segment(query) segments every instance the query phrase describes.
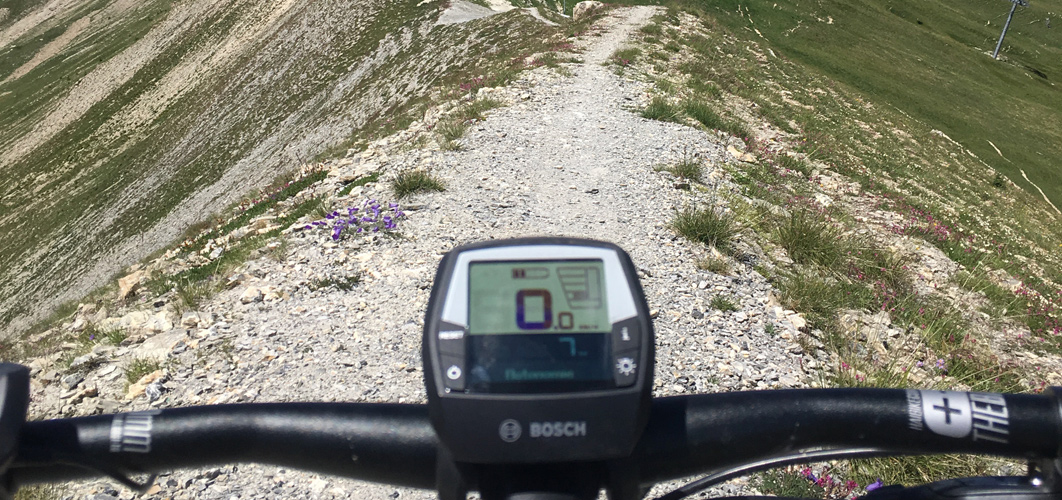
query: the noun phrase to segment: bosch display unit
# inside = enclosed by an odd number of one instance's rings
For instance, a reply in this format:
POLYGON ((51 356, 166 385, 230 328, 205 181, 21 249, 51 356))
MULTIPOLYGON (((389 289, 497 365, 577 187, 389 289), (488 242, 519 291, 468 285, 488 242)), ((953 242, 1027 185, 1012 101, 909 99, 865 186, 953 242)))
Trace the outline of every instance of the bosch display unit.
POLYGON ((445 255, 438 269, 426 315, 423 342, 423 358, 431 421, 441 440, 457 462, 484 464, 554 462, 572 460, 604 460, 629 456, 648 419, 653 368, 653 332, 643 292, 630 257, 616 245, 599 241, 568 238, 524 238, 483 242, 457 248, 445 255))

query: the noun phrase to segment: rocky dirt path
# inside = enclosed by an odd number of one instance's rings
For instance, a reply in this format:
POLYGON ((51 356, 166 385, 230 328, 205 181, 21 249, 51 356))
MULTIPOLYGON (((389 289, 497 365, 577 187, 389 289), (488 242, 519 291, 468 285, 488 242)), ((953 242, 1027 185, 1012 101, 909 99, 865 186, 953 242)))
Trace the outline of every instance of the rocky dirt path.
MULTIPOLYGON (((752 269, 756 251, 747 247, 745 262, 733 260, 729 276, 699 269, 696 263, 710 253, 706 247, 678 238, 668 224, 676 209, 716 202, 716 194, 729 188, 719 170, 731 159, 719 137, 690 127, 644 119, 631 111, 646 100, 643 84, 618 76, 602 63, 656 12, 651 7, 614 10, 599 26, 601 36, 585 37, 584 63, 569 65, 570 77, 541 67, 505 89, 484 89, 481 93, 510 103, 472 126, 457 152, 386 145, 347 160, 340 175, 371 168, 393 173, 408 168, 428 168, 447 184, 444 192, 417 195, 402 204, 407 213, 395 238, 353 238, 332 242, 326 233, 297 230, 280 250, 287 258, 251 260, 232 281, 237 284, 201 308, 202 315, 135 345, 98 349, 87 373, 70 378, 40 363, 31 413, 37 417, 239 402, 307 401, 424 402, 420 345, 422 318, 435 268, 442 254, 459 244, 488 239, 535 235, 576 236, 609 240, 626 248, 639 269, 655 321, 657 348, 656 395, 807 386, 803 367, 816 363, 796 342, 796 328, 771 301, 769 283, 752 269), (656 167, 694 156, 704 162, 710 189, 676 190, 676 179, 656 167), (119 369, 135 359, 163 359, 163 370, 144 381, 148 390, 127 392, 119 369), (325 280, 355 275, 361 279, 349 292, 319 285, 325 280), (734 304, 734 310, 721 310, 711 305, 718 296, 734 304)), ((400 489, 268 466, 232 465, 160 476, 149 498, 434 498, 431 492, 400 489)), ((77 485, 75 498, 101 500, 133 498, 131 493, 104 481, 77 485)), ((370 197, 383 201, 392 196, 384 182, 357 188, 347 197, 336 200, 338 209, 370 197)))

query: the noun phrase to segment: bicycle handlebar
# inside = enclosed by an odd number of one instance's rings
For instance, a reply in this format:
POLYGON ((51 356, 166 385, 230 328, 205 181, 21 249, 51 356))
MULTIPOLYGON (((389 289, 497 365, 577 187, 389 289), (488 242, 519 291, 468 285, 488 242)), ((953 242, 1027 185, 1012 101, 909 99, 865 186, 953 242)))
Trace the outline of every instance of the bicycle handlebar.
MULTIPOLYGON (((179 468, 246 462, 266 463, 370 481, 428 489, 435 487, 438 445, 425 405, 352 403, 265 403, 181 408, 25 423, 15 459, 7 473, 14 485, 60 481, 89 476, 157 472, 179 468)), ((654 398, 649 423, 631 460, 642 486, 764 458, 817 448, 858 448, 879 450, 881 454, 975 453, 1036 459, 1059 457, 1062 444, 1062 417, 1057 387, 1048 395, 1002 395, 1006 405, 994 415, 974 416, 968 435, 953 437, 915 423, 911 391, 892 389, 829 389, 761 391, 654 398), (978 426, 995 432, 977 434, 978 426)), ((962 417, 944 403, 939 419, 960 422, 962 417)))

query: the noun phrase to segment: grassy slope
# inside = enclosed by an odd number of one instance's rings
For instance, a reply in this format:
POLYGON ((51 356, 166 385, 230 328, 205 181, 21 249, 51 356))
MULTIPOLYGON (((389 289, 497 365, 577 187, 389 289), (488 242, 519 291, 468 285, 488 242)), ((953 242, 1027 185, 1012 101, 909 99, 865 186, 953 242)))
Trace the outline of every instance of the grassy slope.
POLYGON ((1062 156, 1062 72, 1062 2, 1052 0, 1039 1, 1017 12, 1001 52, 1006 61, 993 61, 989 56, 999 36, 1009 3, 990 0, 965 1, 945 0, 940 2, 829 0, 723 0, 705 5, 721 23, 734 30, 756 29, 784 56, 817 69, 832 79, 856 88, 874 102, 890 105, 933 127, 938 128, 1024 188, 1030 189, 1018 170, 1023 168, 1031 180, 1041 187, 1054 204, 1062 207, 1062 171, 1056 163, 1062 156), (997 146, 1004 157, 996 153, 989 141, 997 146))
MULTIPOLYGON (((110 125, 191 55, 218 44, 251 13, 254 2, 239 2, 211 14, 84 115, 39 148, 0 171, 0 270, 0 299, 51 294, 62 278, 94 264, 124 239, 137 236, 167 217, 173 208, 203 188, 226 177, 234 165, 255 157, 254 168, 232 194, 198 216, 222 209, 242 193, 315 156, 343 154, 347 147, 419 118, 431 100, 453 95, 431 88, 453 88, 474 77, 512 73, 512 59, 540 49, 554 31, 518 12, 425 31, 438 13, 438 5, 409 0, 363 10, 354 30, 341 2, 326 2, 298 8, 289 21, 242 52, 231 64, 206 71, 195 87, 173 101, 148 125, 129 130, 110 125), (376 54, 374 62, 366 63, 366 56, 376 54)), ((9 143, 28 131, 78 79, 143 36, 170 9, 170 0, 156 0, 104 30, 85 36, 20 79, 0 85, 0 107, 16 112, 0 115, 0 144, 9 143)), ((79 16, 102 6, 102 0, 94 0, 43 34, 32 32, 11 47, 0 48, 0 78, 31 57, 35 48, 58 35, 79 16)), ((0 322, 6 323, 19 314, 35 312, 26 303, 0 311, 0 322)))
MULTIPOLYGON (((864 11, 866 33, 841 35, 805 44, 831 42, 833 68, 810 63, 788 45, 795 33, 763 26, 770 21, 757 7, 681 2, 645 29, 639 68, 659 88, 654 115, 728 131, 744 139, 757 157, 753 163, 734 165, 729 172, 743 190, 728 199, 742 224, 764 248, 782 247, 796 263, 759 268, 781 288, 783 304, 805 314, 813 331, 801 341, 812 344, 820 338, 831 359, 823 371, 825 384, 844 386, 932 387, 990 391, 1042 391, 1047 383, 1057 384, 1057 354, 1062 351, 1060 329, 1062 265, 1057 249, 1062 241, 1060 220, 1036 195, 1010 187, 994 178, 995 172, 932 129, 953 129, 909 110, 893 74, 873 84, 897 93, 873 93, 860 86, 867 61, 846 55, 857 40, 889 41, 882 33, 872 33, 879 13, 864 11), (888 312, 891 322, 903 331, 884 354, 839 321, 842 311, 888 312), (947 282, 926 287, 922 268, 910 259, 925 243, 937 247, 964 268, 947 282), (825 208, 812 200, 835 171, 854 181, 841 202, 825 208), (1015 294, 990 282, 992 271, 1019 277, 1026 288, 1015 294), (887 237, 863 237, 867 220, 887 237), (723 115, 711 121, 701 107, 723 115), (1046 357, 1022 359, 1030 350, 1046 357)), ((946 459, 877 460, 857 465, 854 477, 862 481, 913 482, 992 472, 996 463, 982 459, 946 459)), ((1009 92, 1020 96, 1039 89, 1039 78, 1024 77, 1009 92)), ((834 10, 814 22, 828 27, 853 13, 834 10)), ((793 26, 807 24, 808 14, 790 12, 793 26)), ((976 89, 978 80, 972 77, 952 85, 976 89)), ((1000 64, 1002 73, 1022 75, 1026 70, 1000 64)), ((915 50, 901 42, 897 50, 915 50)), ((926 78, 948 79, 928 72, 926 78)))

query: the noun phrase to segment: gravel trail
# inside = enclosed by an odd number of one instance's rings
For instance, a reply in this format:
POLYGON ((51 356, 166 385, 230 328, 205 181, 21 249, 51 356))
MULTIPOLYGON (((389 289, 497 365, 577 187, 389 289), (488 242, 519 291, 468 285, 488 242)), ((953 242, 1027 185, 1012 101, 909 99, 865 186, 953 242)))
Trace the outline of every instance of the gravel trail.
MULTIPOLYGON (((733 263, 731 276, 699 269, 695 263, 709 254, 709 249, 677 237, 668 224, 676 208, 715 202, 718 190, 728 189, 720 166, 732 160, 719 136, 681 125, 648 120, 631 111, 647 99, 644 84, 618 76, 602 63, 657 11, 649 6, 611 11, 600 37, 587 37, 583 63, 570 65, 571 77, 540 67, 509 87, 483 92, 511 102, 472 126, 458 151, 395 148, 389 153, 366 152, 353 160, 350 169, 373 163, 389 173, 408 168, 428 168, 447 184, 444 192, 417 195, 402 204, 408 216, 399 226, 400 238, 345 239, 335 244, 325 233, 297 232, 289 240, 286 260, 257 259, 244 266, 237 285, 201 309, 211 316, 196 327, 163 333, 165 342, 148 341, 172 362, 167 377, 154 384, 161 394, 119 403, 118 410, 240 402, 311 401, 424 402, 419 340, 432 277, 442 254, 460 244, 487 239, 537 235, 590 237, 614 242, 628 250, 640 272, 651 310, 656 311, 657 361, 655 395, 807 386, 803 368, 814 363, 796 343, 796 329, 772 306, 770 285, 751 268, 756 251, 733 263), (692 155, 705 161, 707 189, 677 190, 675 177, 654 168, 692 155), (361 281, 350 291, 313 287, 314 280, 360 273, 361 281), (717 295, 731 300, 737 309, 724 312, 710 305, 717 295), (261 297, 247 291, 250 287, 265 292, 261 297)), ((267 466, 241 465, 174 473, 158 478, 157 498, 357 498, 361 499, 434 498, 433 492, 400 489, 267 466)), ((101 401, 123 400, 124 391, 104 367, 87 376, 85 383, 97 383, 101 401)), ((133 498, 129 492, 100 481, 79 486, 77 499, 133 498)), ((353 206, 369 196, 384 201, 391 197, 384 182, 354 189, 348 200, 353 206)), ((72 411, 57 397, 35 395, 34 415, 72 411)), ((129 357, 148 352, 142 345, 129 357)))

